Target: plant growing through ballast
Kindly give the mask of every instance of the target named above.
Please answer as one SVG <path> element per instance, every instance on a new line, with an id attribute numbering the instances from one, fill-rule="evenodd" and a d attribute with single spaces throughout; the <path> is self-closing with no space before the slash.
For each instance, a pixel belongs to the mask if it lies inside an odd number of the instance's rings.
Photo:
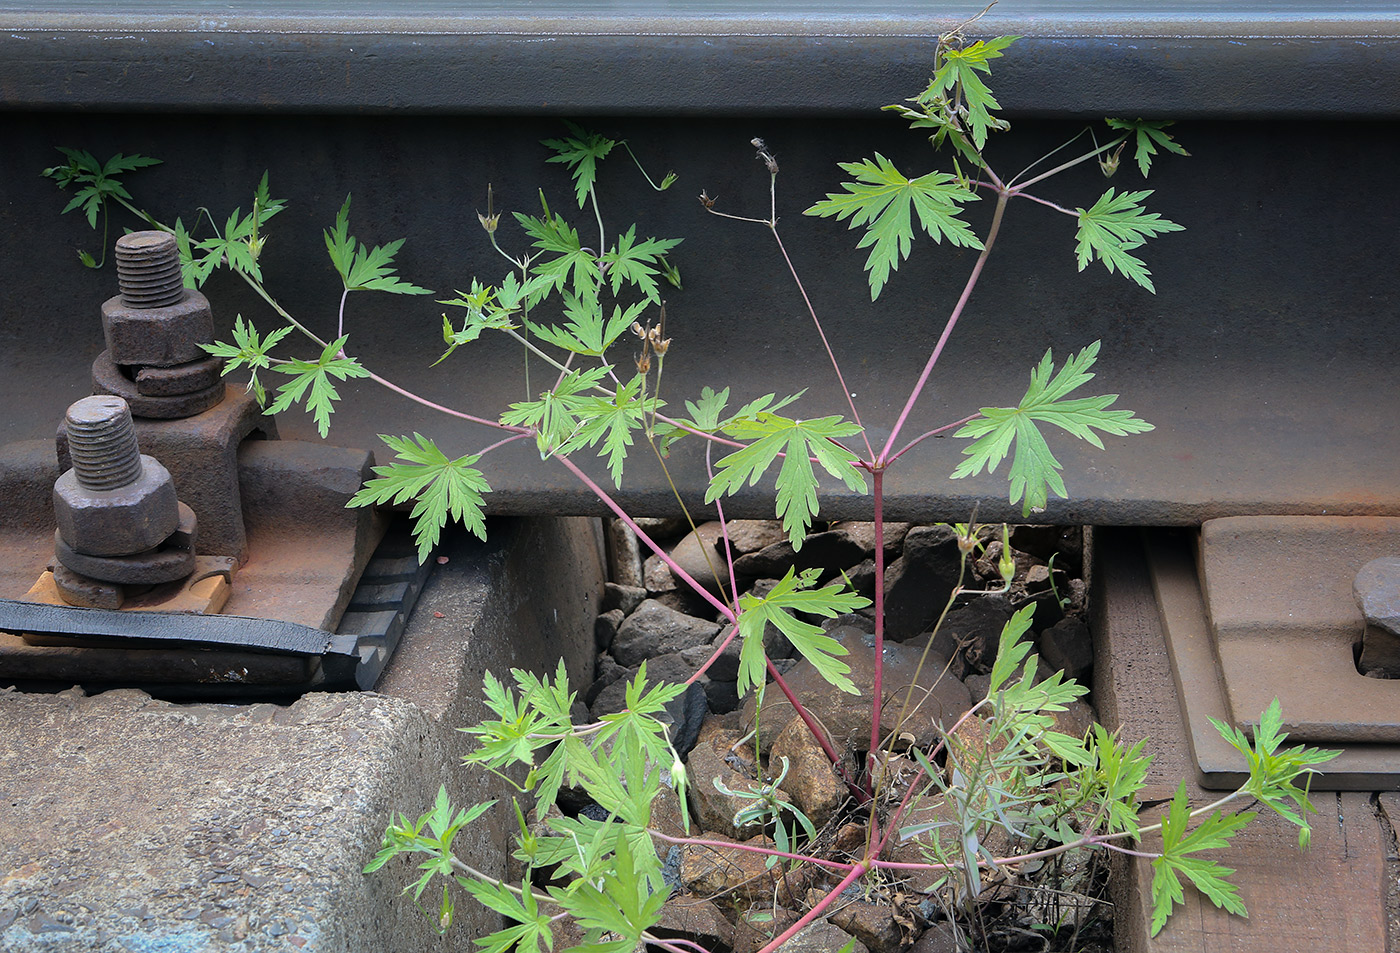
<path id="1" fill-rule="evenodd" d="M 704 440 L 712 467 L 706 498 L 724 525 L 723 498 L 746 486 L 772 480 L 776 514 L 797 549 L 818 515 L 820 472 L 870 496 L 875 528 L 875 677 L 867 761 L 847 782 L 868 822 L 865 850 L 850 863 L 812 855 L 813 827 L 779 795 L 781 777 L 755 783 L 744 819 L 772 823 L 779 839 L 770 847 L 724 844 L 791 865 L 814 864 L 829 872 L 829 891 L 763 949 L 775 949 L 816 917 L 848 886 L 915 868 L 939 875 L 933 889 L 950 909 L 975 907 L 987 877 L 1076 851 L 1117 851 L 1153 857 L 1153 933 L 1161 929 L 1188 881 L 1218 907 L 1245 913 L 1227 868 L 1197 855 L 1224 845 L 1254 814 L 1224 812 L 1231 802 L 1250 797 L 1308 831 L 1306 778 L 1334 753 L 1283 745 L 1277 702 L 1265 713 L 1252 741 L 1234 727 L 1218 726 L 1250 764 L 1242 789 L 1205 808 L 1189 810 L 1183 785 L 1158 824 L 1142 825 L 1136 804 L 1151 757 L 1098 726 L 1080 739 L 1055 731 L 1053 715 L 1086 690 L 1056 674 L 1038 682 L 1028 641 L 1029 609 L 1016 613 L 1002 633 L 987 698 L 944 732 L 934 749 L 911 751 L 918 775 L 886 804 L 888 753 L 899 731 L 880 736 L 883 611 L 883 483 L 886 471 L 932 435 L 967 438 L 954 479 L 996 470 L 1009 455 L 1009 498 L 1029 514 L 1068 494 L 1045 425 L 1101 447 L 1101 436 L 1145 433 L 1152 425 L 1114 404 L 1116 395 L 1076 396 L 1092 376 L 1100 345 L 1091 341 L 1058 366 L 1047 350 L 1015 407 L 982 407 L 960 420 L 907 438 L 906 426 L 981 275 L 1012 204 L 1023 199 L 1075 221 L 1074 257 L 1080 271 L 1095 262 L 1153 292 L 1141 246 L 1181 227 L 1144 208 L 1151 191 L 1108 189 L 1085 208 L 1047 199 L 1041 190 L 1057 173 L 1093 161 L 1111 175 L 1127 148 L 1145 177 L 1158 150 L 1185 155 L 1162 122 L 1109 120 L 1110 140 L 1043 172 L 1001 177 L 984 151 L 992 134 L 1009 128 L 984 78 L 1015 37 L 968 41 L 958 31 L 940 39 L 929 86 L 893 111 L 951 154 L 951 169 L 908 177 L 882 154 L 839 165 L 852 178 L 806 211 L 859 229 L 872 301 L 908 258 L 918 235 L 979 252 L 961 293 L 882 447 L 870 441 L 853 396 L 849 418 L 789 416 L 800 395 L 765 394 L 730 409 L 730 389 L 705 388 L 674 413 L 658 395 L 669 347 L 660 282 L 680 282 L 667 256 L 679 242 L 606 227 L 595 188 L 599 166 L 619 143 L 576 127 L 544 144 L 573 175 L 575 204 L 588 220 L 577 227 L 541 197 L 539 212 L 513 216 L 533 244 L 515 255 L 502 248 L 493 204 L 479 220 L 509 271 L 492 285 L 475 280 L 444 302 L 442 362 L 488 332 L 510 335 L 546 370 L 549 385 L 498 412 L 446 408 L 377 375 L 352 354 L 344 317 L 351 292 L 431 293 L 396 276 L 393 261 L 403 240 L 372 247 L 349 235 L 349 197 L 323 238 L 343 285 L 335 337 L 321 339 L 284 309 L 264 286 L 259 264 L 267 223 L 285 207 L 261 180 L 248 215 L 236 210 L 202 240 L 178 218 L 174 225 L 188 284 L 198 286 L 221 267 L 245 280 L 286 324 L 264 334 L 239 315 L 230 342 L 210 346 L 274 414 L 302 405 L 326 435 L 342 382 L 361 377 L 497 433 L 480 451 L 453 457 L 422 434 L 383 437 L 395 456 L 354 498 L 351 505 L 413 502 L 414 530 L 425 557 L 450 519 L 485 536 L 486 459 L 503 445 L 525 440 L 576 476 L 730 624 L 714 655 L 740 638 L 739 692 L 763 691 L 768 682 L 787 696 L 836 766 L 843 760 L 764 654 L 763 631 L 770 622 L 838 690 L 855 692 L 843 646 L 797 614 L 831 618 L 869 604 L 839 582 L 817 587 L 816 573 L 791 571 L 765 596 L 739 595 L 727 558 L 728 594 L 720 599 L 694 582 L 573 457 L 596 449 L 619 488 L 633 446 L 646 442 L 661 467 L 676 440 Z M 643 941 L 673 951 L 694 949 L 688 941 L 659 939 L 650 932 L 668 893 L 657 845 L 710 843 L 699 837 L 670 837 L 651 830 L 653 804 L 666 784 L 684 793 L 686 771 L 670 744 L 663 708 L 687 686 L 648 683 L 645 664 L 627 687 L 625 710 L 584 726 L 572 723 L 573 692 L 561 666 L 552 678 L 514 670 L 508 682 L 487 674 L 484 689 L 493 716 L 468 729 L 480 742 L 468 761 L 509 776 L 542 818 L 564 784 L 581 788 L 608 817 L 551 817 L 541 826 L 529 826 L 518 803 L 515 855 L 527 868 L 523 880 L 508 884 L 454 855 L 453 839 L 491 806 L 455 807 L 445 793 L 416 821 L 400 816 L 367 871 L 404 854 L 423 854 L 415 900 L 441 876 L 440 927 L 453 920 L 453 884 L 507 920 L 506 928 L 475 941 L 491 953 L 551 947 L 553 920 L 572 916 L 586 937 L 579 951 L 629 951 Z M 81 186 L 66 211 L 81 207 L 92 226 L 115 201 L 154 227 L 165 227 L 134 203 L 119 177 L 156 160 L 123 155 L 101 164 L 87 152 L 63 149 L 69 163 L 45 171 L 62 187 Z M 770 180 L 770 208 L 763 218 L 726 212 L 701 193 L 707 211 L 770 230 L 823 344 L 822 322 L 788 256 L 776 217 L 777 158 L 762 140 L 753 140 Z M 886 860 L 886 848 L 899 836 L 920 838 L 928 856 L 916 865 Z M 987 232 L 979 235 L 960 215 L 984 194 L 995 202 Z M 952 806 L 956 821 L 908 822 L 919 804 L 939 799 Z M 294 328 L 317 346 L 307 357 L 274 356 Z M 985 715 L 988 743 L 968 746 L 959 741 L 959 726 Z M 606 358 L 621 339 L 637 347 L 634 374 Z M 995 827 L 1010 835 L 1015 853 L 996 857 L 982 833 Z M 958 526 L 963 566 L 979 544 L 975 525 Z M 837 356 L 827 348 L 842 393 L 852 394 Z M 1161 850 L 1145 850 L 1142 837 L 1160 834 Z"/>

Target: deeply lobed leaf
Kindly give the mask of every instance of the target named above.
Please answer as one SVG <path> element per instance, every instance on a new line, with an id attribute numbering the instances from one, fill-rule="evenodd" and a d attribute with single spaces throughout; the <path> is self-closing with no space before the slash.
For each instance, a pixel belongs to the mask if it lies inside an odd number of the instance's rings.
<path id="1" fill-rule="evenodd" d="M 900 173 L 889 160 L 877 152 L 874 159 L 839 165 L 858 181 L 844 183 L 845 193 L 828 193 L 827 198 L 808 208 L 804 214 L 850 220 L 849 228 L 865 227 L 866 231 L 856 247 L 872 247 L 866 262 L 872 300 L 877 299 L 890 274 L 910 253 L 914 236 L 912 214 L 917 213 L 920 228 L 938 243 L 945 238 L 953 245 L 981 249 L 982 245 L 967 223 L 958 218 L 963 203 L 977 200 L 976 195 L 958 183 L 954 176 L 936 171 L 912 180 Z"/>
<path id="2" fill-rule="evenodd" d="M 484 495 L 491 490 L 483 474 L 470 465 L 479 460 L 479 455 L 470 455 L 451 460 L 429 439 L 415 433 L 410 437 L 380 436 L 402 462 L 373 467 L 377 476 L 366 483 L 349 502 L 350 507 L 416 501 L 410 515 L 420 563 L 425 561 L 440 539 L 441 532 L 450 518 L 461 523 L 476 536 L 485 540 Z"/>
<path id="3" fill-rule="evenodd" d="M 1056 375 L 1050 349 L 1032 373 L 1030 385 L 1017 408 L 981 408 L 981 417 L 963 426 L 954 436 L 977 438 L 963 451 L 965 458 L 952 473 L 954 480 L 994 470 L 1015 445 L 1015 453 L 1010 472 L 1010 502 L 1023 501 L 1023 514 L 1044 509 L 1050 489 L 1063 499 L 1068 495 L 1059 472 L 1061 468 L 1036 424 L 1049 422 L 1101 449 L 1103 445 L 1095 430 L 1117 435 L 1147 432 L 1154 427 L 1127 410 L 1108 410 L 1117 399 L 1117 394 L 1068 400 L 1065 396 L 1094 377 L 1088 371 L 1096 359 L 1100 344 L 1096 341 L 1071 358 Z"/>
<path id="4" fill-rule="evenodd" d="M 742 417 L 725 426 L 725 432 L 740 439 L 750 439 L 754 442 L 720 459 L 706 494 L 706 503 L 736 492 L 744 486 L 756 484 L 779 455 L 783 455 L 783 461 L 776 479 L 776 515 L 781 519 L 795 550 L 799 549 L 818 508 L 816 492 L 819 483 L 811 464 L 812 458 L 853 491 L 866 492 L 865 478 L 856 466 L 857 456 L 835 441 L 839 438 L 860 433 L 860 427 L 833 416 L 803 421 L 764 411 L 751 418 Z"/>

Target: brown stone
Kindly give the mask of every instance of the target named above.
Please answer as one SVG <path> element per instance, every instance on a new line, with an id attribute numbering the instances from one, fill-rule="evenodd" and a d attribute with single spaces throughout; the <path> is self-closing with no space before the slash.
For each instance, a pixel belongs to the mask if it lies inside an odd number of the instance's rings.
<path id="1" fill-rule="evenodd" d="M 1055 724 L 1055 730 L 1075 738 L 1082 738 L 1089 730 L 1097 720 L 1096 713 L 1091 705 L 1081 699 L 1077 699 L 1066 704 L 1064 712 L 1054 712 Z"/>
<path id="2" fill-rule="evenodd" d="M 971 948 L 960 941 L 956 928 L 945 922 L 939 922 L 928 927 L 910 949 L 907 953 L 964 953 Z"/>
<path id="3" fill-rule="evenodd" d="M 751 520 L 737 519 L 729 521 L 727 529 L 730 544 L 736 556 L 758 551 L 768 546 L 782 541 L 787 538 L 780 521 L 774 520 Z"/>
<path id="4" fill-rule="evenodd" d="M 883 671 L 882 735 L 908 733 L 917 746 L 933 744 L 940 736 L 940 725 L 950 725 L 972 706 L 968 690 L 959 680 L 943 673 L 947 661 L 931 652 L 920 669 L 921 650 L 910 644 L 886 643 Z M 851 667 L 850 677 L 859 692 L 853 695 L 837 690 L 805 659 L 799 660 L 784 678 L 793 692 L 829 732 L 836 749 L 865 750 L 869 746 L 873 673 L 873 637 L 852 627 L 842 627 L 827 633 L 847 647 L 850 653 L 842 659 Z M 795 716 L 792 706 L 776 686 L 770 685 L 764 694 L 760 740 L 765 750 Z M 752 695 L 745 703 L 745 724 L 753 725 L 756 702 Z M 899 719 L 909 687 L 914 686 L 906 720 L 901 726 Z"/>
<path id="5" fill-rule="evenodd" d="M 728 577 L 727 565 L 719 548 L 722 534 L 720 522 L 712 521 L 700 525 L 681 539 L 670 551 L 670 556 L 696 583 L 712 592 L 720 591 L 722 579 L 727 583 Z M 666 576 L 670 577 L 670 585 L 673 589 L 679 584 L 686 585 L 666 567 Z M 666 591 L 651 585 L 652 562 L 649 558 L 647 567 L 648 575 L 648 588 L 654 591 Z"/>
<path id="6" fill-rule="evenodd" d="M 735 953 L 756 953 L 797 920 L 797 915 L 786 908 L 773 909 L 767 906 L 755 906 L 738 914 L 735 925 Z"/>
<path id="7" fill-rule="evenodd" d="M 770 868 L 766 865 L 767 855 L 753 851 L 721 846 L 689 844 L 684 846 L 680 875 L 682 884 L 693 893 L 707 897 L 728 894 L 744 899 L 772 898 L 775 883 L 784 869 L 780 864 Z M 774 848 L 773 840 L 761 835 L 742 842 L 748 846 Z M 720 842 L 728 841 L 739 843 L 721 835 L 709 834 L 705 839 Z"/>
<path id="8" fill-rule="evenodd" d="M 1083 682 L 1090 677 L 1093 661 L 1093 651 L 1092 638 L 1088 628 L 1080 619 L 1069 617 L 1044 630 L 1037 638 L 1036 646 L 1046 672 L 1063 671 L 1067 679 Z"/>
<path id="9" fill-rule="evenodd" d="M 687 768 L 689 778 L 688 797 L 693 814 L 704 830 L 735 838 L 756 833 L 758 829 L 757 824 L 740 831 L 734 826 L 734 815 L 753 802 L 721 792 L 715 786 L 716 779 L 732 791 L 748 791 L 756 782 L 731 767 L 709 744 L 700 744 L 690 752 Z"/>
<path id="10" fill-rule="evenodd" d="M 837 911 L 828 917 L 828 921 L 864 944 L 871 953 L 899 953 L 903 940 L 903 932 L 894 917 L 894 910 L 886 905 L 859 901 L 839 903 Z"/>
<path id="11" fill-rule="evenodd" d="M 613 583 L 630 588 L 645 588 L 639 542 L 632 528 L 619 519 L 607 521 L 607 533 L 609 564 Z"/>
<path id="12" fill-rule="evenodd" d="M 787 758 L 787 772 L 781 787 L 797 808 L 803 812 L 816 828 L 820 829 L 828 823 L 846 800 L 848 790 L 837 776 L 830 760 L 813 738 L 806 725 L 799 719 L 792 719 L 773 744 L 769 757 L 770 772 L 776 777 L 781 770 L 781 759 Z"/>
<path id="13" fill-rule="evenodd" d="M 659 555 L 653 554 L 643 559 L 643 584 L 650 594 L 665 593 L 675 591 L 678 587 L 678 581 L 664 560 Z"/>
<path id="14" fill-rule="evenodd" d="M 785 953 L 834 953 L 842 948 L 853 938 L 835 925 L 825 920 L 819 920 L 809 925 L 788 940 L 782 948 Z M 857 940 L 851 953 L 869 953 L 866 947 Z"/>
<path id="15" fill-rule="evenodd" d="M 734 928 L 712 901 L 694 896 L 678 895 L 671 898 L 662 906 L 660 920 L 649 930 L 653 935 L 665 939 L 686 939 L 714 953 L 726 953 L 734 948 Z"/>

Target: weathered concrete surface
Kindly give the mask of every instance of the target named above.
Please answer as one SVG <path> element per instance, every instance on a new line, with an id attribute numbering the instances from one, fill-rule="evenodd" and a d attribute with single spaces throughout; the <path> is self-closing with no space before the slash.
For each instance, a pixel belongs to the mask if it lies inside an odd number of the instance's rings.
<path id="1" fill-rule="evenodd" d="M 0 947 L 7 951 L 102 951 L 106 953 L 197 953 L 306 950 L 333 953 L 454 950 L 496 925 L 468 901 L 462 902 L 458 927 L 444 940 L 400 892 L 413 866 L 402 862 L 371 878 L 361 874 L 393 812 L 421 814 L 441 783 L 461 802 L 500 795 L 488 777 L 467 775 L 458 762 L 471 738 L 455 729 L 479 717 L 481 674 L 514 666 L 552 669 L 561 656 L 578 683 L 591 656 L 593 618 L 601 590 L 602 554 L 595 520 L 493 520 L 489 544 L 453 535 L 443 550 L 448 559 L 427 585 L 378 693 L 312 694 L 288 706 L 175 705 L 129 689 L 98 695 L 0 693 Z M 459 850 L 487 869 L 502 870 L 509 817 L 498 809 L 459 837 Z"/>
<path id="2" fill-rule="evenodd" d="M 1304 953 L 1386 949 L 1385 866 L 1388 844 L 1366 793 L 1314 792 L 1313 841 L 1309 851 L 1299 851 L 1294 827 L 1262 812 L 1217 858 L 1237 872 L 1231 877 L 1250 913 L 1248 920 L 1223 913 L 1187 886 L 1185 903 L 1156 937 L 1149 937 L 1151 868 L 1144 858 L 1121 863 L 1114 870 L 1115 929 L 1120 953 Z M 1202 806 L 1220 796 L 1195 784 L 1196 768 L 1140 542 L 1136 531 L 1095 531 L 1095 701 L 1103 724 L 1121 730 L 1125 741 L 1149 737 L 1148 751 L 1154 755 L 1143 796 L 1145 821 L 1157 822 L 1162 804 L 1185 778 L 1191 805 Z"/>

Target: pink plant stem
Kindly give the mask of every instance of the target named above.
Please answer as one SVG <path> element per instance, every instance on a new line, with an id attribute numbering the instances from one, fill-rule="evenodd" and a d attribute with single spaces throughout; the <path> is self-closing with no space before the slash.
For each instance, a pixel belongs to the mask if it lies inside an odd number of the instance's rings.
<path id="1" fill-rule="evenodd" d="M 757 953 L 773 953 L 791 938 L 820 916 L 827 907 L 831 905 L 844 889 L 856 881 L 869 870 L 868 864 L 863 862 L 857 865 L 810 910 L 800 918 L 791 926 L 761 948 Z"/>
<path id="2" fill-rule="evenodd" d="M 879 839 L 871 853 L 871 858 L 878 858 L 883 852 L 892 833 L 897 830 L 900 821 L 915 790 L 924 774 L 921 766 L 909 785 L 901 801 L 893 814 L 888 818 L 883 835 Z M 950 735 L 954 732 L 970 717 L 974 717 L 978 706 L 974 706 L 962 715 L 945 734 Z M 939 741 L 928 755 L 930 763 L 944 746 L 945 741 Z"/>
<path id="3" fill-rule="evenodd" d="M 926 432 L 915 438 L 908 443 L 886 461 L 886 465 L 892 464 L 902 455 L 924 440 L 942 433 L 964 425 L 980 417 L 981 413 L 974 413 L 954 422 Z"/>
<path id="4" fill-rule="evenodd" d="M 673 951 L 677 953 L 687 953 L 687 951 L 697 951 L 697 953 L 711 953 L 696 942 L 682 938 L 664 938 L 654 937 L 644 933 L 646 940 L 645 947 L 649 949 L 653 946 L 657 946 L 663 949 Z"/>
<path id="5" fill-rule="evenodd" d="M 676 577 L 687 584 L 699 595 L 714 606 L 731 622 L 736 623 L 737 617 L 734 611 L 702 586 L 673 560 L 658 544 L 653 541 L 606 491 L 565 455 L 555 455 L 557 459 L 594 493 L 608 508 L 632 530 L 643 543 L 662 559 Z"/>
<path id="6" fill-rule="evenodd" d="M 369 371 L 368 378 L 388 389 L 424 406 L 448 415 L 493 428 L 526 434 L 530 432 L 525 428 L 508 425 L 496 421 L 466 413 L 429 400 L 401 387 L 374 373 Z"/>
<path id="7" fill-rule="evenodd" d="M 670 844 L 711 847 L 728 850 L 733 849 L 779 857 L 826 867 L 843 871 L 848 871 L 854 868 L 856 864 L 826 860 L 811 856 L 785 852 L 774 849 L 739 843 L 704 839 L 669 836 L 653 830 L 651 836 Z"/>
<path id="8" fill-rule="evenodd" d="M 737 635 L 739 630 L 737 625 L 731 624 L 728 633 L 714 650 L 709 658 L 688 678 L 684 684 L 688 685 L 697 680 L 718 658 Z"/>
<path id="9" fill-rule="evenodd" d="M 874 796 L 874 778 L 880 742 L 881 715 L 883 708 L 884 587 L 885 567 L 884 558 L 883 495 L 883 468 L 875 465 L 870 471 L 872 480 L 875 551 L 875 621 L 870 743 L 868 748 L 866 790 L 870 797 Z"/>
<path id="10" fill-rule="evenodd" d="M 866 794 L 850 779 L 846 777 L 839 754 L 834 750 L 820 726 L 806 708 L 799 703 L 791 689 L 771 661 L 767 660 L 767 672 L 778 686 L 831 762 L 841 774 L 851 793 L 862 799 Z"/>
<path id="11" fill-rule="evenodd" d="M 976 262 L 961 294 L 929 358 L 879 456 L 877 463 L 886 462 L 906 421 L 923 391 L 931 374 L 977 283 L 997 236 L 1009 197 L 1007 192 L 999 191 L 991 225 L 983 249 Z"/>
<path id="12" fill-rule="evenodd" d="M 866 444 L 867 454 L 873 458 L 874 453 L 864 429 L 851 392 L 845 381 L 838 362 L 825 334 L 819 319 L 795 267 L 778 233 L 775 218 L 769 225 L 772 234 L 787 264 L 814 324 L 820 339 L 828 355 L 844 397 L 847 401 L 851 411 L 853 422 L 861 427 L 862 438 Z"/>
<path id="13" fill-rule="evenodd" d="M 525 432 L 523 433 L 517 433 L 502 439 L 482 449 L 477 455 L 479 457 L 483 456 L 496 449 L 507 444 L 530 437 L 531 433 Z"/>
<path id="14" fill-rule="evenodd" d="M 555 457 L 582 482 L 656 554 L 661 558 L 676 576 L 719 610 L 729 621 L 737 626 L 738 617 L 732 609 L 710 593 L 681 568 L 662 548 L 649 537 L 608 493 L 565 455 Z M 811 715 L 801 703 L 769 659 L 766 669 L 834 765 L 840 766 L 840 757 L 831 746 Z"/>

